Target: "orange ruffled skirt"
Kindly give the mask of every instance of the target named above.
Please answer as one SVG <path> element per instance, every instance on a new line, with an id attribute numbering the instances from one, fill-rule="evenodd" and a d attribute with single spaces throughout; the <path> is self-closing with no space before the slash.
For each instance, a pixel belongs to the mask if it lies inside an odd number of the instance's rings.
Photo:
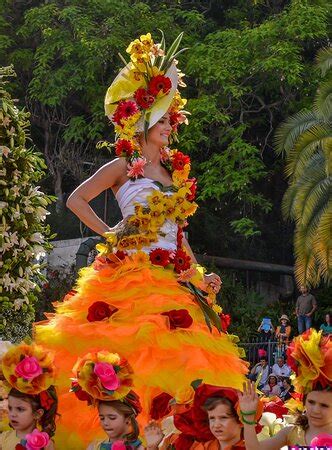
<path id="1" fill-rule="evenodd" d="M 78 357 L 84 356 L 87 352 L 105 350 L 118 353 L 129 361 L 134 371 L 134 390 L 139 395 L 143 408 L 138 420 L 141 425 L 147 422 L 152 398 L 165 391 L 180 402 L 186 402 L 190 389 L 190 385 L 193 380 L 202 379 L 205 383 L 241 389 L 247 369 L 247 364 L 241 359 L 243 355 L 235 343 L 237 338 L 214 330 L 210 332 L 205 322 L 203 314 L 188 289 L 178 283 L 174 272 L 152 264 L 138 253 L 115 264 L 103 264 L 97 263 L 81 270 L 74 295 L 67 295 L 64 301 L 56 304 L 56 313 L 48 315 L 48 320 L 35 325 L 35 341 L 55 352 L 58 375 L 59 411 L 61 416 L 58 422 L 56 437 L 57 448 L 68 450 L 78 450 L 86 448 L 87 443 L 104 435 L 99 426 L 96 409 L 77 399 L 74 393 L 69 393 L 72 374 L 72 368 Z M 105 302 L 119 310 L 107 320 L 91 322 L 87 321 L 88 308 L 97 301 Z M 170 329 L 169 318 L 161 313 L 176 309 L 187 309 L 193 320 L 193 324 L 188 328 Z"/>

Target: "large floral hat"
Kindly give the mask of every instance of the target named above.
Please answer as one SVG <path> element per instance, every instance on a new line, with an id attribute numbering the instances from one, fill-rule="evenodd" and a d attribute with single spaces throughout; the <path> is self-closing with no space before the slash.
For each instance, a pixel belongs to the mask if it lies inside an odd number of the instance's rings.
<path id="1" fill-rule="evenodd" d="M 183 74 L 178 70 L 176 57 L 186 49 L 178 50 L 183 34 L 178 36 L 166 52 L 164 34 L 159 44 L 154 42 L 149 32 L 132 41 L 126 50 L 130 57 L 130 62 L 126 62 L 124 58 L 120 55 L 125 65 L 108 89 L 105 98 L 105 112 L 114 125 L 117 139 L 116 148 L 116 155 L 130 157 L 137 149 L 136 134 L 144 131 L 145 133 L 169 110 L 173 133 L 177 133 L 177 124 L 186 122 L 186 113 L 183 109 L 187 100 L 182 99 L 178 90 L 179 85 L 184 86 L 182 79 Z"/>
<path id="2" fill-rule="evenodd" d="M 2 361 L 2 373 L 9 386 L 16 389 L 21 392 L 30 395 L 36 395 L 47 390 L 50 386 L 54 385 L 55 379 L 55 372 L 54 357 L 53 353 L 40 346 L 34 344 L 30 345 L 23 343 L 9 349 L 3 356 Z"/>
<path id="3" fill-rule="evenodd" d="M 127 360 L 121 357 L 117 354 L 106 351 L 98 351 L 100 352 L 88 353 L 82 358 L 79 357 L 73 368 L 75 378 L 72 379 L 72 384 L 71 391 L 74 392 L 78 399 L 92 404 L 99 400 L 104 401 L 108 401 L 119 400 L 130 405 L 134 410 L 137 415 L 141 410 L 138 396 L 132 391 L 133 383 L 133 371 Z"/>
<path id="4" fill-rule="evenodd" d="M 322 331 L 317 332 L 315 329 L 309 329 L 308 331 L 299 336 L 295 337 L 287 349 L 287 362 L 295 374 L 294 385 L 298 393 L 306 394 L 315 389 L 321 389 L 332 388 L 332 343 L 331 336 L 322 336 Z"/>

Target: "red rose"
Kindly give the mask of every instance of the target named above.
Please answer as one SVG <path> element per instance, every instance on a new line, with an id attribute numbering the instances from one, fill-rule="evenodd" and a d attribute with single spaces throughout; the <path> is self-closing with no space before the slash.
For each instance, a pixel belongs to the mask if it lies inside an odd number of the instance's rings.
<path id="1" fill-rule="evenodd" d="M 178 310 L 173 310 L 166 312 L 162 313 L 162 315 L 168 316 L 170 324 L 170 329 L 183 328 L 188 328 L 192 325 L 193 321 L 193 320 L 189 313 L 186 309 L 180 309 Z"/>
<path id="2" fill-rule="evenodd" d="M 47 390 L 44 391 L 42 391 L 39 395 L 40 403 L 43 409 L 47 411 L 49 411 L 54 403 L 56 402 Z"/>
<path id="3" fill-rule="evenodd" d="M 190 157 L 187 155 L 185 155 L 181 152 L 179 151 L 175 153 L 172 158 L 172 164 L 173 170 L 183 170 L 185 165 L 190 163 Z"/>
<path id="4" fill-rule="evenodd" d="M 187 180 L 193 183 L 191 184 L 190 189 L 190 194 L 187 195 L 187 199 L 188 201 L 192 201 L 194 200 L 196 196 L 197 186 L 197 182 L 195 178 L 192 178 Z"/>
<path id="5" fill-rule="evenodd" d="M 221 327 L 223 332 L 226 332 L 231 322 L 231 316 L 228 314 L 221 313 L 219 315 L 221 322 Z"/>
<path id="6" fill-rule="evenodd" d="M 150 260 L 152 264 L 157 265 L 161 265 L 159 266 L 166 267 L 170 262 L 170 252 L 167 250 L 160 248 L 156 248 L 149 253 Z"/>
<path id="7" fill-rule="evenodd" d="M 160 394 L 153 398 L 151 405 L 150 411 L 150 415 L 153 420 L 158 420 L 166 416 L 171 410 L 169 403 L 172 398 L 172 396 L 164 392 Z"/>
<path id="8" fill-rule="evenodd" d="M 92 397 L 85 391 L 84 391 L 78 383 L 77 381 L 72 381 L 71 387 L 70 391 L 73 392 L 80 401 L 87 401 L 88 404 L 92 404 Z"/>
<path id="9" fill-rule="evenodd" d="M 183 250 L 182 249 L 178 249 L 175 254 L 172 260 L 174 264 L 175 271 L 178 273 L 182 272 L 181 271 L 189 269 L 191 265 L 191 259 L 189 255 Z"/>
<path id="10" fill-rule="evenodd" d="M 147 109 L 153 104 L 155 99 L 154 96 L 149 93 L 146 89 L 140 88 L 138 89 L 137 89 L 134 95 L 134 97 L 138 105 L 143 109 Z"/>
<path id="11" fill-rule="evenodd" d="M 116 148 L 115 152 L 117 156 L 121 156 L 128 157 L 132 155 L 134 149 L 131 141 L 124 139 L 119 139 L 116 144 Z"/>
<path id="12" fill-rule="evenodd" d="M 16 444 L 15 449 L 16 450 L 26 450 L 26 447 L 19 443 L 20 444 Z"/>
<path id="13" fill-rule="evenodd" d="M 153 77 L 152 77 L 149 83 L 148 89 L 151 94 L 156 97 L 161 90 L 165 95 L 171 89 L 172 85 L 170 78 L 162 75 L 158 75 Z"/>
<path id="14" fill-rule="evenodd" d="M 117 308 L 113 308 L 108 304 L 102 301 L 97 301 L 90 306 L 88 310 L 87 320 L 90 322 L 98 321 L 102 321 L 103 319 L 111 317 L 118 310 Z"/>

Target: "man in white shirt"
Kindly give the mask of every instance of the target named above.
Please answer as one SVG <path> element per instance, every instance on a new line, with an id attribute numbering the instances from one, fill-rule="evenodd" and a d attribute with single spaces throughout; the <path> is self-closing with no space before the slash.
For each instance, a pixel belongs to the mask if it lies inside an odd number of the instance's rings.
<path id="1" fill-rule="evenodd" d="M 291 369 L 290 368 L 285 362 L 284 358 L 281 356 L 277 358 L 277 363 L 273 365 L 272 370 L 272 371 L 277 377 L 279 386 L 280 385 L 282 385 L 282 382 L 285 377 L 289 377 L 291 373 Z"/>

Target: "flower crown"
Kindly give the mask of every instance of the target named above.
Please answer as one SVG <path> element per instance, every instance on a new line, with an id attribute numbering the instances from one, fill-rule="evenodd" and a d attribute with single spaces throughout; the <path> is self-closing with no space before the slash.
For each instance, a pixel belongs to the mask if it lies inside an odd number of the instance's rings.
<path id="1" fill-rule="evenodd" d="M 142 157 L 139 143 L 137 139 L 137 134 L 144 131 L 145 137 L 149 129 L 168 111 L 170 115 L 170 122 L 172 129 L 171 139 L 176 141 L 178 125 L 182 123 L 188 123 L 186 116 L 187 112 L 183 110 L 187 100 L 182 98 L 176 86 L 185 86 L 181 79 L 183 75 L 177 68 L 176 57 L 186 49 L 178 50 L 183 34 L 179 35 L 172 44 L 167 53 L 165 49 L 165 41 L 163 33 L 161 43 L 155 44 L 149 32 L 130 43 L 126 51 L 131 56 L 128 64 L 120 54 L 122 59 L 126 64 L 107 91 L 105 99 L 105 110 L 106 114 L 114 125 L 116 134 L 115 152 L 117 156 L 126 157 L 129 163 L 139 159 L 142 166 L 147 161 Z"/>
<path id="2" fill-rule="evenodd" d="M 2 359 L 2 372 L 9 386 L 16 389 L 21 392 L 30 395 L 36 395 L 45 391 L 54 384 L 55 378 L 55 374 L 54 355 L 40 346 L 22 343 L 9 349 Z"/>
<path id="3" fill-rule="evenodd" d="M 122 358 L 117 354 L 104 351 L 92 353 L 88 353 L 83 358 L 79 358 L 73 368 L 75 378 L 72 379 L 72 384 L 71 391 L 74 392 L 79 400 L 86 401 L 91 404 L 99 400 L 108 401 L 119 400 L 129 404 L 134 409 L 136 414 L 141 410 L 137 396 L 131 389 L 133 385 L 133 378 L 132 380 L 133 371 L 126 359 Z"/>
<path id="4" fill-rule="evenodd" d="M 298 393 L 305 394 L 315 389 L 320 388 L 324 389 L 332 387 L 332 342 L 330 336 L 322 336 L 322 332 L 311 329 L 301 335 L 295 337 L 287 349 L 287 363 L 295 373 L 294 385 Z"/>

